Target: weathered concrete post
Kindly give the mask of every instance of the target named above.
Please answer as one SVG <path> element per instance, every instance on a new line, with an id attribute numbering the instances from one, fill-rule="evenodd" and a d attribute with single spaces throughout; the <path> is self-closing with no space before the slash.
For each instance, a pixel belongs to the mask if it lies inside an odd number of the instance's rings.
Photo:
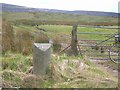
<path id="1" fill-rule="evenodd" d="M 51 49 L 50 51 L 51 45 L 52 44 L 46 43 L 34 43 L 33 52 L 33 74 L 38 75 L 42 75 L 46 74 L 46 72 L 49 66 L 50 59 Z"/>

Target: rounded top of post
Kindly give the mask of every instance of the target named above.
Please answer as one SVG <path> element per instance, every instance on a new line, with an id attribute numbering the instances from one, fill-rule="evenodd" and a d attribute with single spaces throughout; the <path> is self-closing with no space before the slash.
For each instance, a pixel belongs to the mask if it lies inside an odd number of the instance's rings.
<path id="1" fill-rule="evenodd" d="M 118 38 L 119 37 L 118 33 L 116 36 L 115 34 L 115 38 Z"/>
<path id="2" fill-rule="evenodd" d="M 44 51 L 48 50 L 51 46 L 51 44 L 49 43 L 34 43 L 35 46 L 39 49 L 43 51 Z"/>

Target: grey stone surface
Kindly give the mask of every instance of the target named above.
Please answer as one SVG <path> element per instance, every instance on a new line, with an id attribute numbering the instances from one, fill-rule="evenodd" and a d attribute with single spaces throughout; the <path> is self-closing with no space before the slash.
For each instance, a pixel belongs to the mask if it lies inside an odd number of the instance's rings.
<path id="1" fill-rule="evenodd" d="M 48 69 L 50 60 L 50 56 L 51 52 L 50 47 L 51 49 L 51 44 L 47 43 L 34 43 L 33 52 L 33 74 L 38 75 L 42 75 L 46 74 L 46 70 Z"/>

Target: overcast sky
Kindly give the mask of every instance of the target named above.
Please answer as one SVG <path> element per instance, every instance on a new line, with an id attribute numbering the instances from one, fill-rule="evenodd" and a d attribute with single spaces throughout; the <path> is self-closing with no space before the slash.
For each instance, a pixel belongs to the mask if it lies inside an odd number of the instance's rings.
<path id="1" fill-rule="evenodd" d="M 45 8 L 52 9 L 67 10 L 81 10 L 96 11 L 101 11 L 114 12 L 118 12 L 118 3 L 120 0 L 0 0 L 0 3 L 4 3 L 18 5 L 30 7 L 39 8 Z"/>

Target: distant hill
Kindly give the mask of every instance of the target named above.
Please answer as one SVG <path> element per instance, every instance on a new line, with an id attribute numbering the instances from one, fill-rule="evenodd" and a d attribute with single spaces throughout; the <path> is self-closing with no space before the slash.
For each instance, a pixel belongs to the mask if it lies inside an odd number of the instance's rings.
<path id="1" fill-rule="evenodd" d="M 80 10 L 70 11 L 63 10 L 49 9 L 37 8 L 33 8 L 22 6 L 12 5 L 10 4 L 0 3 L 0 6 L 2 6 L 2 11 L 5 12 L 48 12 L 59 13 L 74 14 L 84 15 L 99 16 L 105 16 L 114 17 L 118 17 L 118 13 L 109 12 L 105 12 L 91 11 L 84 11 Z"/>

